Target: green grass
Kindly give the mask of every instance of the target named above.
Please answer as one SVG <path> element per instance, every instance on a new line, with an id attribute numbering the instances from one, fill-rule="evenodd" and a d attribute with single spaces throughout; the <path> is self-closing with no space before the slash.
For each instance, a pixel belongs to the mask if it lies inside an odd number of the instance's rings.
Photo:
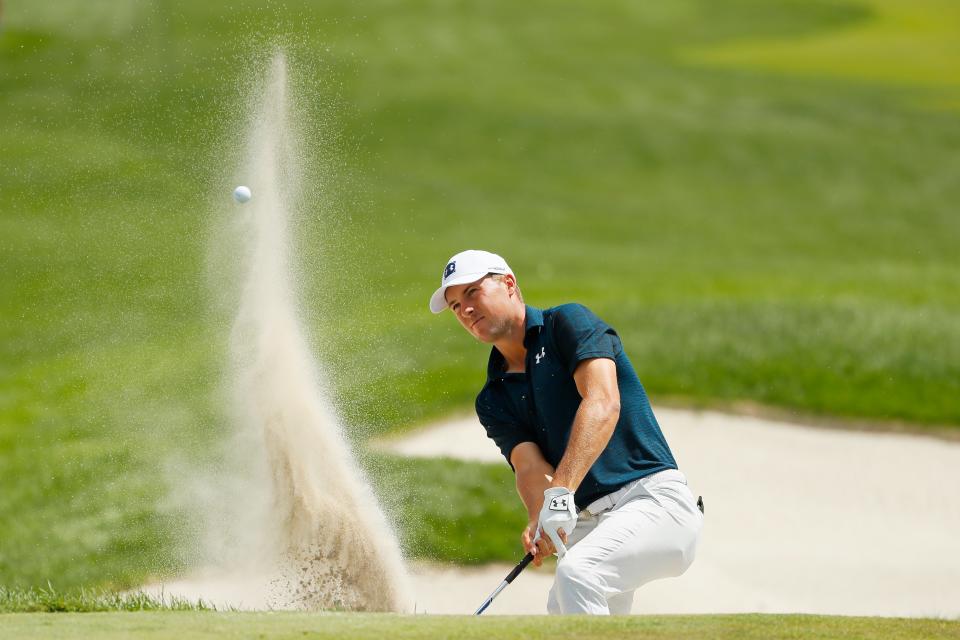
<path id="1" fill-rule="evenodd" d="M 520 541 L 520 533 L 526 525 L 526 514 L 517 497 L 513 474 L 507 466 L 472 463 L 448 459 L 417 460 L 384 456 L 371 456 L 366 463 L 380 495 L 395 497 L 395 501 L 384 505 L 396 523 L 405 554 L 414 557 L 473 564 L 495 561 L 516 562 L 525 554 Z"/>
<path id="2" fill-rule="evenodd" d="M 164 612 L 160 613 L 101 613 L 56 615 L 0 615 L 0 637 L 90 638 L 125 638 L 135 634 L 139 638 L 251 638 L 255 637 L 286 638 L 443 638 L 486 639 L 491 637 L 512 639 L 548 637 L 562 639 L 617 639 L 639 637 L 651 639 L 704 638 L 747 640 L 827 639 L 862 640 L 882 637 L 891 640 L 928 640 L 960 637 L 960 621 L 767 615 L 643 616 L 602 618 L 572 617 L 522 617 L 400 616 L 365 614 L 253 613 L 228 613 Z"/>
<path id="3" fill-rule="evenodd" d="M 691 59 L 715 63 L 736 65 L 817 76 L 833 76 L 896 84 L 960 88 L 960 77 L 955 62 L 960 54 L 960 42 L 955 35 L 960 20 L 960 7 L 948 0 L 917 0 L 910 2 L 895 0 L 869 0 L 861 5 L 870 18 L 841 29 L 831 30 L 797 39 L 745 39 L 706 49 Z M 953 92 L 953 99 L 960 98 L 960 93 Z"/>
<path id="4" fill-rule="evenodd" d="M 38 0 L 5 4 L 0 42 L 0 415 L 0 584 L 131 587 L 147 576 L 176 572 L 191 560 L 180 537 L 190 517 L 164 500 L 176 469 L 211 463 L 211 448 L 230 427 L 219 400 L 227 315 L 212 303 L 205 254 L 219 239 L 211 224 L 210 199 L 230 197 L 229 167 L 243 142 L 241 109 L 259 61 L 277 38 L 287 43 L 307 125 L 309 201 L 301 213 L 304 314 L 319 354 L 332 370 L 339 403 L 357 439 L 468 408 L 482 381 L 486 348 L 471 342 L 450 317 L 431 317 L 425 303 L 449 254 L 469 246 L 493 249 L 508 257 L 531 304 L 546 306 L 574 300 L 588 304 L 617 328 L 652 398 L 704 405 L 755 402 L 803 415 L 960 426 L 960 264 L 956 261 L 960 115 L 916 106 L 953 100 L 957 51 L 940 43 L 956 41 L 956 22 L 937 21 L 931 43 L 911 19 L 933 4 L 782 0 L 466 3 L 231 2 Z M 455 464 L 383 463 L 384 473 L 426 474 L 437 489 L 405 496 L 409 509 L 437 500 L 443 512 L 405 534 L 414 553 L 464 561 L 513 557 L 514 521 L 497 532 L 510 537 L 495 546 L 471 528 L 484 517 L 443 499 L 439 487 L 468 494 Z M 801 75 L 749 53 L 719 64 L 699 58 L 705 52 L 768 49 L 782 62 L 806 44 L 863 36 L 870 46 L 845 50 L 842 80 L 813 58 Z M 900 60 L 938 69 L 918 87 L 875 52 L 881 30 L 907 33 Z M 504 522 L 518 512 L 504 471 L 467 470 Z"/>
<path id="5" fill-rule="evenodd" d="M 26 589 L 10 589 L 0 585 L 0 613 L 83 613 L 113 611 L 204 611 L 217 610 L 214 606 L 202 600 L 190 601 L 176 596 L 170 597 L 165 601 L 142 592 L 122 593 L 101 589 L 92 589 L 79 588 L 64 592 L 57 590 L 49 585 L 45 587 L 33 587 Z"/>

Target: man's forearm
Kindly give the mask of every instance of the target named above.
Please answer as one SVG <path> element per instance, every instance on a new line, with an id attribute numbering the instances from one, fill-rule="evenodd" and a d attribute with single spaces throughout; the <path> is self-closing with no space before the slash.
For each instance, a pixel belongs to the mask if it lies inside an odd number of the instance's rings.
<path id="1" fill-rule="evenodd" d="M 551 481 L 554 470 L 552 466 L 545 464 L 517 469 L 516 474 L 516 485 L 518 493 L 528 512 L 528 520 L 533 521 L 537 519 L 544 500 L 544 491 L 551 486 Z"/>
<path id="2" fill-rule="evenodd" d="M 564 455 L 556 469 L 551 485 L 565 487 L 574 493 L 586 474 L 607 445 L 618 421 L 620 409 L 618 401 L 607 399 L 584 399 L 578 409 Z"/>

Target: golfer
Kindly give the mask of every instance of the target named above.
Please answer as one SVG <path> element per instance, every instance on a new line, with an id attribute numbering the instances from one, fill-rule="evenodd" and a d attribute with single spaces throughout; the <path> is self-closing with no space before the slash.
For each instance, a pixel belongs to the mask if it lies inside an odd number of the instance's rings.
<path id="1" fill-rule="evenodd" d="M 629 614 L 635 590 L 649 581 L 683 574 L 694 559 L 703 519 L 702 504 L 690 492 L 653 414 L 645 392 L 616 332 L 581 304 L 567 304 L 543 310 L 525 304 L 515 276 L 503 258 L 487 251 L 468 250 L 451 257 L 443 271 L 441 285 L 430 298 L 430 311 L 439 313 L 448 307 L 463 327 L 479 341 L 492 344 L 485 384 L 476 401 L 477 416 L 514 471 L 517 490 L 527 510 L 529 524 L 521 534 L 522 543 L 538 567 L 548 554 L 558 554 L 556 578 L 548 599 L 549 613 Z"/>

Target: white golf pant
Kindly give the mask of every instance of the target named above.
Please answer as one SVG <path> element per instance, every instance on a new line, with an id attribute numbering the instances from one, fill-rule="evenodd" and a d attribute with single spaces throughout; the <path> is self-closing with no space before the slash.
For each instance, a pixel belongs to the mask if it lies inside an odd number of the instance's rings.
<path id="1" fill-rule="evenodd" d="M 558 562 L 556 578 L 548 598 L 548 612 L 554 614 L 629 614 L 636 588 L 653 580 L 682 575 L 693 561 L 703 522 L 703 517 L 682 473 L 669 469 L 641 479 L 593 503 L 580 512 L 574 532 L 569 537 L 567 554 Z"/>

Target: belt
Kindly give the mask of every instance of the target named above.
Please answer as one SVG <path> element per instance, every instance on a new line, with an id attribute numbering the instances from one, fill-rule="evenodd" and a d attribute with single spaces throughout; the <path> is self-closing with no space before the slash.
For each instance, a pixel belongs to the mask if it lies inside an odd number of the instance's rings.
<path id="1" fill-rule="evenodd" d="M 580 511 L 586 511 L 589 515 L 596 515 L 613 507 L 622 498 L 639 484 L 646 488 L 666 481 L 679 481 L 686 484 L 686 476 L 677 469 L 667 469 L 630 482 L 614 492 L 605 495 L 592 502 Z"/>

